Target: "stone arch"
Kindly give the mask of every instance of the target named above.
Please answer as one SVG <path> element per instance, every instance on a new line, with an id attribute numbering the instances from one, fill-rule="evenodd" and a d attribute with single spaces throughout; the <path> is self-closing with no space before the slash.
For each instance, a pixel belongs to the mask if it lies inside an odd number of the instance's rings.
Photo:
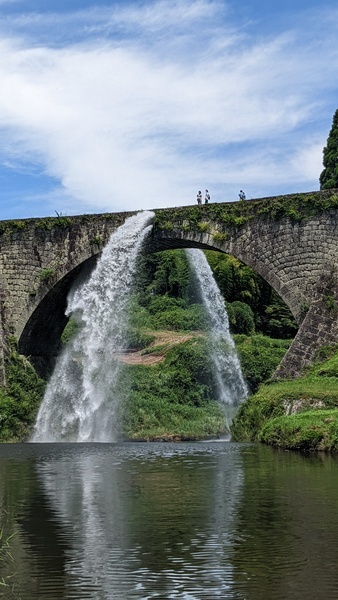
<path id="1" fill-rule="evenodd" d="M 60 350 L 60 338 L 69 318 L 65 314 L 67 303 L 67 298 L 71 289 L 75 284 L 85 280 L 94 268 L 97 261 L 98 253 L 86 259 L 69 271 L 54 284 L 47 292 L 40 301 L 35 301 L 35 306 L 25 325 L 19 338 L 18 345 L 19 352 L 29 357 L 32 363 L 39 375 L 45 377 L 50 374 L 55 364 L 56 358 Z"/>
<path id="2" fill-rule="evenodd" d="M 214 243 L 209 234 L 192 234 L 182 237 L 177 235 L 177 232 L 173 232 L 173 236 L 167 233 L 165 236 L 162 232 L 155 231 L 149 240 L 147 246 L 148 252 L 154 252 L 173 249 L 195 248 L 215 251 L 231 255 L 250 267 L 270 285 L 287 305 L 298 324 L 302 321 L 303 315 L 302 307 L 306 304 L 305 296 L 297 286 L 283 282 L 274 268 L 266 264 L 258 258 L 238 247 L 230 241 L 219 244 Z"/>

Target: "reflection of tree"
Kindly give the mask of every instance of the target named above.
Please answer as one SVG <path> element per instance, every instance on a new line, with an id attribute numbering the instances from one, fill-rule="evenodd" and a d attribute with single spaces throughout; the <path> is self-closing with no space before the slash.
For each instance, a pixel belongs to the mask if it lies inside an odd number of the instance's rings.
<path id="1" fill-rule="evenodd" d="M 242 499 L 236 510 L 236 528 L 233 532 L 231 559 L 234 579 L 233 590 L 240 595 L 234 597 L 258 600 L 269 598 L 276 600 L 289 600 L 329 598 L 337 599 L 338 572 L 331 567 L 336 564 L 336 552 L 338 528 L 337 494 L 338 482 L 334 474 L 338 464 L 330 457 L 308 457 L 293 453 L 278 452 L 262 446 L 256 446 L 242 451 L 244 478 Z"/>

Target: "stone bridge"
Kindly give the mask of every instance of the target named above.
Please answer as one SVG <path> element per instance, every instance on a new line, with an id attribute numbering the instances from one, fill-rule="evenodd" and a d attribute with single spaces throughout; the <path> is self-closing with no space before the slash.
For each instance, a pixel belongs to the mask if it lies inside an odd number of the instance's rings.
<path id="1" fill-rule="evenodd" d="M 251 267 L 273 287 L 289 307 L 299 325 L 298 333 L 289 350 L 276 372 L 275 377 L 296 377 L 314 358 L 319 347 L 336 343 L 338 330 L 338 190 L 282 196 L 234 203 L 212 203 L 208 205 L 155 210 L 154 226 L 145 246 L 146 252 L 189 247 L 209 249 L 231 254 Z M 4 357 L 10 335 L 14 335 L 18 341 L 20 354 L 28 355 L 40 374 L 47 375 L 60 348 L 60 337 L 67 320 L 65 313 L 67 295 L 73 283 L 88 275 L 113 231 L 134 213 L 126 212 L 68 217 L 63 216 L 0 222 L 0 382 L 5 383 Z"/>

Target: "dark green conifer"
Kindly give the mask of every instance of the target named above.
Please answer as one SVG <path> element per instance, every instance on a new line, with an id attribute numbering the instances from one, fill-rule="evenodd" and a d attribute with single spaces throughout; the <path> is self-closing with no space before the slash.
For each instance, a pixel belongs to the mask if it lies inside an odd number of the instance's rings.
<path id="1" fill-rule="evenodd" d="M 338 188 L 338 108 L 334 114 L 332 127 L 326 145 L 323 150 L 323 161 L 324 169 L 320 176 L 320 190 Z"/>

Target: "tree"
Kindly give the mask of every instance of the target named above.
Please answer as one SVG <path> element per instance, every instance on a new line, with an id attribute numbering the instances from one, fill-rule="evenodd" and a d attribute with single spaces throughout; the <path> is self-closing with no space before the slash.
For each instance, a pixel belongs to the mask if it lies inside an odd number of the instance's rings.
<path id="1" fill-rule="evenodd" d="M 320 190 L 338 188 L 338 108 L 334 114 L 332 127 L 328 138 L 326 147 L 323 150 L 323 161 L 324 169 L 320 176 Z"/>

